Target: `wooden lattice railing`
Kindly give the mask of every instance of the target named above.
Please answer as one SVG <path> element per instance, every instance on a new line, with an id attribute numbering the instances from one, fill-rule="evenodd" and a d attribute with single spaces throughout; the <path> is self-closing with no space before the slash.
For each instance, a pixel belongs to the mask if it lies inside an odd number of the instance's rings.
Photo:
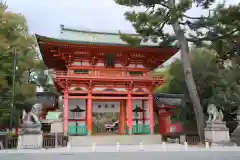
<path id="1" fill-rule="evenodd" d="M 45 148 L 53 148 L 57 147 L 66 146 L 67 144 L 67 137 L 62 134 L 45 133 L 43 135 L 43 142 L 42 147 Z M 18 137 L 16 136 L 10 137 L 6 135 L 4 136 L 0 136 L 0 149 L 12 149 L 17 148 L 18 142 Z"/>
<path id="2" fill-rule="evenodd" d="M 106 72 L 94 71 L 90 71 L 87 73 L 78 73 L 63 71 L 54 71 L 53 73 L 52 71 L 53 78 L 64 78 L 71 77 L 85 79 L 83 78 L 87 78 L 94 79 L 92 78 L 105 79 L 120 79 L 141 80 L 151 80 L 155 81 L 158 80 L 162 80 L 163 82 L 163 77 L 161 76 L 153 76 L 149 73 L 145 73 L 141 75 L 130 75 L 123 72 L 118 71 L 112 72 Z"/>

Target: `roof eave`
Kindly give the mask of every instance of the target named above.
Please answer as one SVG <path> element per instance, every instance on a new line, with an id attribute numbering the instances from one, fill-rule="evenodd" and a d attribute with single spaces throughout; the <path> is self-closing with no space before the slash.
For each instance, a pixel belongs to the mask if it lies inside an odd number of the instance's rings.
<path id="1" fill-rule="evenodd" d="M 54 38 L 45 36 L 40 36 L 42 35 L 35 34 L 36 40 L 37 38 L 38 43 L 40 43 L 40 41 L 52 41 L 66 43 L 75 45 L 73 44 L 87 44 L 109 46 L 120 46 L 136 48 L 176 48 L 174 49 L 178 50 L 178 48 L 174 46 L 159 46 L 155 45 L 157 46 L 151 45 L 140 45 L 136 47 L 132 47 L 131 45 L 127 44 L 111 43 L 94 42 L 80 41 L 74 40 L 70 40 Z"/>

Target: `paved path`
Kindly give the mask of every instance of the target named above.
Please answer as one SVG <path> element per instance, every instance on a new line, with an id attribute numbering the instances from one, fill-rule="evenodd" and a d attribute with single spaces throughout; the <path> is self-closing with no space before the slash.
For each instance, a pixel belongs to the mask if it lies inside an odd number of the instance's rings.
<path id="1" fill-rule="evenodd" d="M 195 151 L 191 152 L 184 152 L 179 151 L 175 152 L 125 152 L 127 153 L 121 152 L 108 152 L 110 153 L 103 152 L 85 153 L 63 154 L 56 153 L 44 154 L 10 154 L 0 155 L 0 159 L 3 160 L 80 160 L 78 159 L 85 160 L 138 160 L 239 160 L 240 158 L 240 153 L 235 151 L 235 152 L 198 152 Z"/>
<path id="2" fill-rule="evenodd" d="M 96 146 L 96 150 L 94 152 L 91 146 L 87 147 L 85 146 L 77 147 L 73 147 L 69 150 L 65 148 L 34 150 L 0 150 L 0 160 L 62 160 L 80 160 L 78 159 L 87 160 L 135 160 L 133 159 L 142 160 L 161 160 L 208 160 L 240 160 L 240 147 L 216 147 L 208 149 L 205 148 L 189 147 L 186 151 L 184 145 L 172 144 L 167 145 L 144 145 L 142 148 L 138 145 L 132 145 L 120 146 L 120 151 L 116 151 L 116 146 Z"/>

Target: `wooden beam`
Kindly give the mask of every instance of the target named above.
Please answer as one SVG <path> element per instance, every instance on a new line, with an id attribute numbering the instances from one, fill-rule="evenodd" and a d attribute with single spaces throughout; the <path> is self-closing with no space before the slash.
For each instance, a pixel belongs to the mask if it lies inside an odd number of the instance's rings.
<path id="1" fill-rule="evenodd" d="M 92 96 L 92 99 L 101 100 L 114 100 L 127 99 L 127 97 L 113 97 L 103 96 L 105 97 L 99 96 Z"/>
<path id="2" fill-rule="evenodd" d="M 109 77 L 103 76 L 94 76 L 86 75 L 86 76 L 82 74 L 76 75 L 78 74 L 73 74 L 69 75 L 58 75 L 57 74 L 56 79 L 63 80 L 65 79 L 79 81 L 86 81 L 91 80 L 97 82 L 128 82 L 132 81 L 139 82 L 147 83 L 148 82 L 152 83 L 157 82 L 155 83 L 159 83 L 164 80 L 160 78 L 158 79 L 159 78 L 144 77 L 133 77 L 135 76 L 124 77 L 120 76 L 116 77 L 107 76 Z"/>
<path id="3" fill-rule="evenodd" d="M 116 99 L 94 99 L 93 102 L 120 102 L 122 100 Z"/>
<path id="4" fill-rule="evenodd" d="M 123 99 L 127 99 L 127 97 L 110 97 L 106 96 L 102 97 L 98 96 L 93 96 L 92 99 L 101 100 L 101 99 L 104 100 L 117 100 L 120 99 L 118 100 Z M 148 97 L 132 97 L 132 99 L 139 100 L 148 99 Z"/>
<path id="5" fill-rule="evenodd" d="M 68 99 L 87 99 L 87 96 L 68 96 Z"/>
<path id="6" fill-rule="evenodd" d="M 75 52 L 75 51 L 90 52 L 110 53 L 118 52 L 122 52 L 126 53 L 126 52 L 141 54 L 156 54 L 169 52 L 170 55 L 172 52 L 176 53 L 178 49 L 176 48 L 167 48 L 151 47 L 153 48 L 148 47 L 144 48 L 144 47 L 139 48 L 135 48 L 128 46 L 112 46 L 106 45 L 88 44 L 72 44 L 61 42 L 53 42 L 48 41 L 47 44 L 50 45 L 62 47 L 62 51 L 67 51 L 71 50 Z"/>
<path id="7" fill-rule="evenodd" d="M 137 100 L 145 100 L 149 98 L 147 97 L 132 97 L 132 99 Z"/>
<path id="8" fill-rule="evenodd" d="M 121 91 L 93 91 L 93 94 L 110 94 L 114 95 L 118 94 L 119 95 L 123 94 L 127 94 L 127 92 Z"/>
<path id="9" fill-rule="evenodd" d="M 70 90 L 69 93 L 72 94 L 87 94 L 89 92 L 87 91 L 82 91 L 74 90 Z"/>
<path id="10" fill-rule="evenodd" d="M 96 94 L 103 95 L 101 94 L 116 95 L 127 95 L 127 91 L 123 92 L 125 91 L 93 91 L 92 94 Z M 87 91 L 82 91 L 72 90 L 74 91 L 69 91 L 69 94 L 86 94 L 89 92 Z M 144 95 L 148 94 L 148 92 L 132 92 L 133 95 Z"/>
<path id="11" fill-rule="evenodd" d="M 151 71 L 150 69 L 142 68 L 126 68 L 120 67 L 110 68 L 106 68 L 103 66 L 95 66 L 94 69 L 96 71 L 104 71 L 102 72 L 107 71 L 138 71 L 147 72 Z M 91 70 L 94 68 L 91 66 L 81 66 L 73 65 L 70 67 L 68 68 L 73 70 L 76 69 L 84 69 Z"/>

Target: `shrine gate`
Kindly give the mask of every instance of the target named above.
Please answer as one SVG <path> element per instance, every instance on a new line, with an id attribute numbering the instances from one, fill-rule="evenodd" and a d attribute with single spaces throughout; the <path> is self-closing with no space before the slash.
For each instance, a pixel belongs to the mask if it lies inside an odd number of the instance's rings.
<path id="1" fill-rule="evenodd" d="M 85 31 L 67 28 L 61 24 L 61 38 L 52 38 L 39 35 L 36 35 L 37 40 L 45 65 L 52 70 L 52 75 L 55 86 L 59 92 L 63 94 L 64 100 L 64 133 L 70 135 L 78 134 L 79 135 L 91 135 L 94 133 L 93 124 L 93 113 L 107 111 L 118 112 L 117 118 L 118 122 L 118 134 L 154 134 L 154 116 L 153 93 L 156 88 L 164 83 L 164 78 L 151 75 L 151 71 L 156 68 L 176 53 L 178 48 L 164 46 L 160 47 L 148 42 L 144 43 L 137 47 L 132 47 L 122 41 L 117 33 L 106 33 Z"/>

